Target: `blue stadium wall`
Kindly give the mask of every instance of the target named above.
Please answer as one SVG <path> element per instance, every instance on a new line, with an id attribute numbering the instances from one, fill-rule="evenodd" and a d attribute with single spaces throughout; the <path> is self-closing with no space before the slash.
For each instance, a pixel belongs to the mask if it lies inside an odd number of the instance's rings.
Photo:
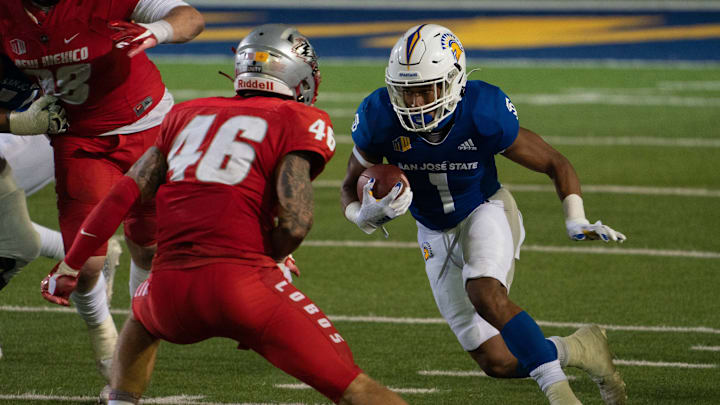
<path id="1" fill-rule="evenodd" d="M 720 2 L 610 2 L 612 6 L 592 7 L 593 3 L 555 2 L 552 7 L 536 7 L 541 3 L 493 2 L 472 2 L 446 3 L 439 1 L 432 7 L 422 8 L 429 3 L 394 3 L 390 0 L 391 8 L 372 6 L 356 7 L 359 2 L 329 3 L 325 6 L 314 3 L 309 7 L 288 7 L 269 2 L 270 7 L 232 5 L 248 3 L 240 1 L 215 2 L 211 5 L 199 0 L 191 3 L 203 13 L 207 22 L 206 30 L 190 44 L 160 46 L 150 51 L 152 55 L 178 54 L 199 56 L 232 55 L 232 49 L 253 26 L 266 23 L 284 23 L 293 25 L 310 38 L 321 58 L 385 59 L 396 39 L 411 26 L 424 23 L 439 23 L 453 29 L 462 41 L 469 59 L 504 59 L 619 60 L 713 62 L 720 60 Z M 456 7 L 438 8 L 445 4 L 455 4 Z M 583 4 L 582 8 L 570 9 L 578 4 Z M 657 7 L 656 3 L 673 6 Z"/>

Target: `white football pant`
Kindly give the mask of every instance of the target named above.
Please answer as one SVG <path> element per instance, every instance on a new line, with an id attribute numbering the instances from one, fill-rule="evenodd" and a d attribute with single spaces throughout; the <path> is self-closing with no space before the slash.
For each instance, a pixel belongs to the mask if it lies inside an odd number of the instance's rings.
<path id="1" fill-rule="evenodd" d="M 4 282 L 8 282 L 10 278 L 22 267 L 34 259 L 41 253 L 42 241 L 29 218 L 25 198 L 43 187 L 54 179 L 53 151 L 46 136 L 19 136 L 3 133 L 0 136 L 0 158 L 7 159 L 7 165 L 0 174 L 0 257 L 10 258 L 16 260 L 15 268 L 4 274 Z"/>
<path id="2" fill-rule="evenodd" d="M 0 158 L 5 158 L 12 168 L 14 178 L 19 188 L 23 190 L 28 197 L 54 180 L 54 161 L 52 148 L 47 137 L 42 135 L 32 136 L 19 136 L 0 132 Z"/>
<path id="3" fill-rule="evenodd" d="M 462 346 L 467 351 L 475 350 L 483 343 L 500 332 L 478 315 L 465 290 L 466 280 L 484 277 L 489 277 L 499 280 L 509 291 L 514 275 L 514 261 L 519 258 L 520 247 L 525 237 L 525 232 L 522 222 L 522 217 L 511 194 L 505 188 L 500 188 L 487 202 L 479 206 L 454 228 L 438 231 L 429 229 L 418 222 L 418 241 L 426 263 L 426 271 L 437 306 Z"/>

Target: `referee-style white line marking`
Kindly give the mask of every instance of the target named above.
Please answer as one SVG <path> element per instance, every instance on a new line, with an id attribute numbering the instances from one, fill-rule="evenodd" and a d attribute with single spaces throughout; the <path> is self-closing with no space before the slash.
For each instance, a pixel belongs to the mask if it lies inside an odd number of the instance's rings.
<path id="1" fill-rule="evenodd" d="M 435 388 L 407 388 L 389 387 L 387 388 L 397 393 L 408 394 L 423 394 L 436 393 L 440 391 Z M 296 383 L 292 384 L 274 384 L 274 387 L 283 389 L 302 390 L 308 389 L 312 389 L 312 387 L 306 384 L 302 383 Z"/>
<path id="2" fill-rule="evenodd" d="M 720 335 L 720 329 L 701 326 L 695 327 L 661 326 L 631 325 L 620 325 L 600 324 L 600 326 L 608 330 L 621 331 L 646 332 L 661 333 L 691 333 L 714 334 Z M 333 315 L 327 315 L 334 322 L 355 322 L 378 323 L 403 324 L 444 324 L 447 322 L 442 318 L 423 318 L 401 317 L 367 316 Z M 72 308 L 62 307 L 30 307 L 1 305 L 0 312 L 34 312 L 67 313 L 69 314 L 77 312 Z M 576 329 L 590 324 L 575 322 L 559 322 L 535 320 L 541 326 Z M 112 309 L 111 314 L 128 315 L 129 311 L 125 309 Z"/>
<path id="3" fill-rule="evenodd" d="M 690 348 L 691 350 L 700 351 L 705 351 L 720 352 L 720 346 L 711 346 L 695 345 Z"/>

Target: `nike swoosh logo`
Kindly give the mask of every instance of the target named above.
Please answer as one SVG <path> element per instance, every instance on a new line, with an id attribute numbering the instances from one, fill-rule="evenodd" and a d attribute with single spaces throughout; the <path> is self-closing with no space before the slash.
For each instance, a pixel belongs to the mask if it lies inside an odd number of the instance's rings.
<path id="1" fill-rule="evenodd" d="M 83 229 L 81 229 L 80 232 L 81 235 L 97 238 L 97 235 L 92 234 L 87 232 Z"/>
<path id="2" fill-rule="evenodd" d="M 64 43 L 67 44 L 68 44 L 73 40 L 80 34 L 78 33 L 77 33 L 69 38 L 64 39 Z"/>

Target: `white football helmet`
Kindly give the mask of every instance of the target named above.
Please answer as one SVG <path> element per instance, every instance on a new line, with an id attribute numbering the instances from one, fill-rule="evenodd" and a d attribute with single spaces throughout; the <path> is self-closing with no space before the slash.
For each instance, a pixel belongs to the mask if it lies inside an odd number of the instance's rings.
<path id="1" fill-rule="evenodd" d="M 458 38 L 447 28 L 434 24 L 423 24 L 409 29 L 398 41 L 392 49 L 386 73 L 385 79 L 391 102 L 401 124 L 406 130 L 416 132 L 429 132 L 436 128 L 443 120 L 451 115 L 462 97 L 467 80 L 466 69 L 466 58 L 464 49 Z M 415 105 L 419 96 L 425 101 L 424 105 Z"/>
<path id="2" fill-rule="evenodd" d="M 288 96 L 297 101 L 312 106 L 316 100 L 320 77 L 316 54 L 308 39 L 293 27 L 281 24 L 266 24 L 256 28 L 247 35 L 238 45 L 235 57 L 235 74 L 234 85 L 236 92 L 247 91 L 269 92 Z"/>

